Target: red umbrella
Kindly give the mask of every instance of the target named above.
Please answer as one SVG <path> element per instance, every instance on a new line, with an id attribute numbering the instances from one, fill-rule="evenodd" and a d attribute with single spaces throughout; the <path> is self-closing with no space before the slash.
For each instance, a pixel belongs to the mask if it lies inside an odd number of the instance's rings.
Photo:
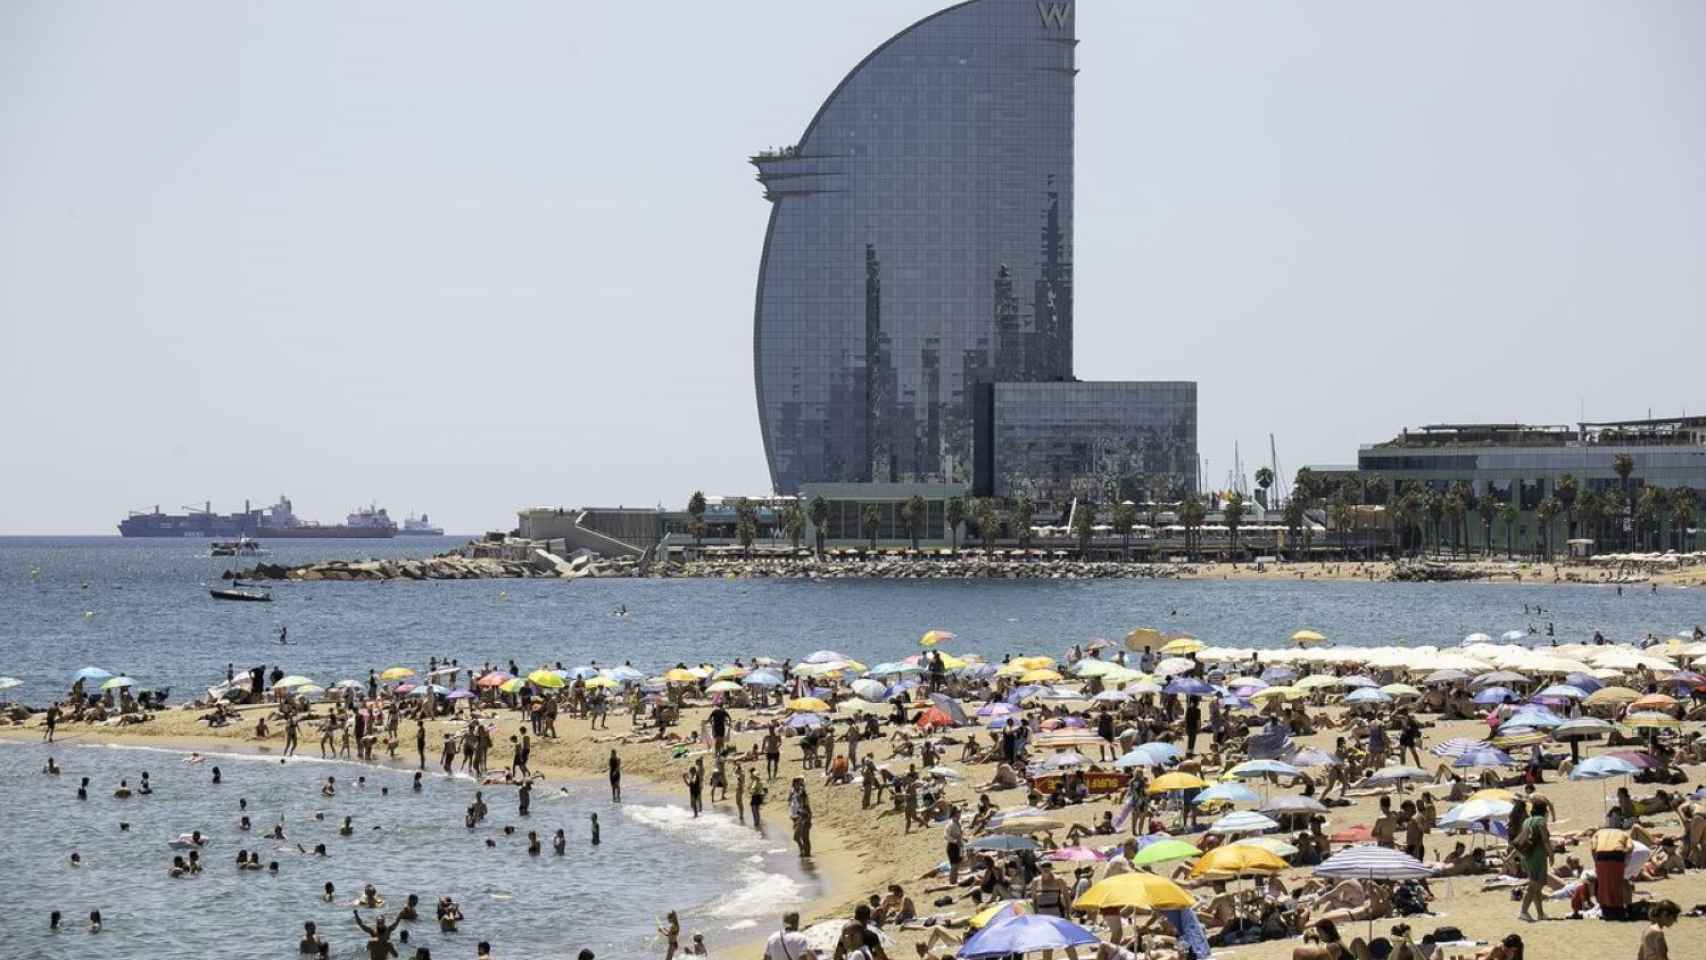
<path id="1" fill-rule="evenodd" d="M 498 687 L 512 678 L 510 674 L 500 671 L 495 671 L 484 675 L 476 681 L 476 685 L 482 687 Z"/>

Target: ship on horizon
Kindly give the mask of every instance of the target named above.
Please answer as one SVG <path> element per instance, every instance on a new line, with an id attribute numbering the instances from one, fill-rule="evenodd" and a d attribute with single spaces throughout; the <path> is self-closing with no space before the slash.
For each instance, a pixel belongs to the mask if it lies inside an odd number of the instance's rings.
<path id="1" fill-rule="evenodd" d="M 398 535 L 405 536 L 429 536 L 442 537 L 445 533 L 443 528 L 430 523 L 428 515 L 424 513 L 417 517 L 412 514 L 405 518 L 401 527 L 398 531 Z"/>
<path id="2" fill-rule="evenodd" d="M 246 500 L 242 513 L 218 514 L 212 511 L 210 501 L 201 509 L 186 506 L 187 514 L 167 515 L 156 505 L 152 512 L 132 512 L 117 526 L 122 537 L 201 537 L 271 539 L 391 538 L 397 535 L 398 527 L 385 510 L 375 504 L 358 509 L 347 516 L 345 524 L 327 525 L 298 518 L 288 497 L 281 495 L 277 503 L 267 509 L 252 509 Z"/>

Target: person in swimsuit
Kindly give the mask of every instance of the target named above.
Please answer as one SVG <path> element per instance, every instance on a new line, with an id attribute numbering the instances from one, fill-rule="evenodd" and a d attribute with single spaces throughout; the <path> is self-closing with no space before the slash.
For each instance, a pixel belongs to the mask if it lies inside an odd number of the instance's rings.
<path id="1" fill-rule="evenodd" d="M 665 918 L 667 924 L 658 928 L 658 933 L 666 939 L 666 951 L 664 960 L 673 960 L 679 949 L 680 927 L 679 919 L 675 911 L 670 911 Z"/>
<path id="2" fill-rule="evenodd" d="M 608 774 L 611 791 L 612 802 L 621 803 L 621 760 L 616 750 L 612 748 L 608 762 Z"/>
<path id="3" fill-rule="evenodd" d="M 1346 960 L 1350 955 L 1332 921 L 1323 919 L 1316 922 L 1312 930 L 1305 934 L 1306 943 L 1294 949 L 1292 955 L 1293 960 Z"/>
<path id="4" fill-rule="evenodd" d="M 352 910 L 357 926 L 370 937 L 367 946 L 369 960 L 388 960 L 395 950 L 390 941 L 391 936 L 396 927 L 389 924 L 383 915 L 377 915 L 373 926 L 369 927 L 361 918 L 358 910 Z M 368 886 L 368 891 L 372 892 L 372 887 Z"/>

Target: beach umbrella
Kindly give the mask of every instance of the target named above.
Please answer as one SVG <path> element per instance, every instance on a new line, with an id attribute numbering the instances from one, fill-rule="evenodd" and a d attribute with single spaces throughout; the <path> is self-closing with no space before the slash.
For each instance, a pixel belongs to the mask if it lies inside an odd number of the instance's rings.
<path id="1" fill-rule="evenodd" d="M 1297 767 L 1279 760 L 1267 759 L 1256 759 L 1242 762 L 1227 771 L 1228 775 L 1242 779 L 1261 777 L 1270 774 L 1281 776 L 1298 776 L 1302 771 Z"/>
<path id="2" fill-rule="evenodd" d="M 103 680 L 114 676 L 108 671 L 97 667 L 89 666 L 81 669 L 72 675 L 72 682 L 74 683 L 79 680 Z"/>
<path id="3" fill-rule="evenodd" d="M 1161 660 L 1155 667 L 1153 673 L 1158 677 L 1189 673 L 1197 668 L 1197 662 L 1183 657 L 1172 657 Z"/>
<path id="4" fill-rule="evenodd" d="M 525 678 L 513 677 L 505 681 L 497 688 L 502 692 L 507 693 L 516 693 L 526 686 L 527 682 Z"/>
<path id="5" fill-rule="evenodd" d="M 688 669 L 677 667 L 669 670 L 663 674 L 663 678 L 666 682 L 695 684 L 701 679 L 698 675 Z"/>
<path id="6" fill-rule="evenodd" d="M 1452 738 L 1430 747 L 1430 752 L 1437 756 L 1445 758 L 1455 758 L 1485 747 L 1486 742 L 1464 738 Z"/>
<path id="7" fill-rule="evenodd" d="M 1029 900 L 1002 900 L 985 907 L 967 921 L 968 927 L 973 930 L 979 929 L 991 922 L 1008 916 L 1029 914 L 1034 912 Z"/>
<path id="8" fill-rule="evenodd" d="M 1180 676 L 1170 681 L 1165 688 L 1166 694 L 1179 695 L 1211 695 L 1214 691 L 1214 687 L 1197 678 Z"/>
<path id="9" fill-rule="evenodd" d="M 128 676 L 120 676 L 108 679 L 100 685 L 100 690 L 108 690 L 129 687 L 133 686 L 136 682 Z"/>
<path id="10" fill-rule="evenodd" d="M 449 689 L 443 686 L 429 683 L 415 687 L 410 693 L 411 696 L 440 695 L 449 694 Z"/>
<path id="11" fill-rule="evenodd" d="M 1083 927 L 1058 917 L 1036 914 L 1010 915 L 993 921 L 966 940 L 955 955 L 962 958 L 999 957 L 1049 950 L 1094 946 L 1100 942 L 1097 936 Z"/>
<path id="12" fill-rule="evenodd" d="M 1286 815 L 1328 813 L 1328 808 L 1319 801 L 1311 797 L 1296 795 L 1279 795 L 1261 804 L 1258 811 L 1267 815 Z"/>
<path id="13" fill-rule="evenodd" d="M 1166 642 L 1161 632 L 1153 628 L 1145 627 L 1138 627 L 1126 634 L 1125 641 L 1127 648 L 1134 651 L 1141 650 L 1147 647 L 1157 647 Z"/>
<path id="14" fill-rule="evenodd" d="M 1345 679 L 1332 674 L 1312 674 L 1297 681 L 1294 685 L 1297 689 L 1310 690 L 1335 688 L 1349 685 Z"/>
<path id="15" fill-rule="evenodd" d="M 1240 876 L 1261 873 L 1270 873 L 1287 869 L 1289 865 L 1271 852 L 1260 847 L 1236 843 L 1211 849 L 1200 858 L 1191 871 L 1192 877 L 1201 877 L 1205 875 Z"/>
<path id="16" fill-rule="evenodd" d="M 1471 683 L 1472 686 L 1481 687 L 1498 684 L 1525 683 L 1529 678 L 1524 675 L 1513 671 L 1495 670 L 1477 676 Z"/>
<path id="17" fill-rule="evenodd" d="M 501 687 L 504 683 L 512 678 L 510 674 L 502 671 L 494 671 L 483 675 L 474 682 L 476 686 L 489 688 L 494 687 Z"/>
<path id="18" fill-rule="evenodd" d="M 794 729 L 805 729 L 822 725 L 825 720 L 820 715 L 813 713 L 796 713 L 786 721 L 785 726 Z"/>
<path id="19" fill-rule="evenodd" d="M 1448 668 L 1436 670 L 1426 675 L 1423 679 L 1424 683 L 1431 686 L 1459 682 L 1469 679 L 1469 674 L 1461 670 Z"/>
<path id="20" fill-rule="evenodd" d="M 1536 697 L 1548 697 L 1579 700 L 1587 697 L 1589 692 L 1579 687 L 1568 684 L 1552 684 L 1537 692 Z"/>
<path id="21" fill-rule="evenodd" d="M 1091 699 L 1094 702 L 1107 703 L 1118 703 L 1127 702 L 1132 699 L 1132 695 L 1120 690 L 1104 690 Z"/>
<path id="22" fill-rule="evenodd" d="M 1147 793 L 1154 794 L 1205 788 L 1210 785 L 1200 778 L 1190 774 L 1179 772 L 1171 772 L 1163 775 L 1150 782 L 1146 789 Z"/>
<path id="23" fill-rule="evenodd" d="M 706 693 L 726 693 L 739 692 L 744 689 L 741 684 L 730 680 L 721 680 L 712 683 L 706 687 Z"/>
<path id="24" fill-rule="evenodd" d="M 1568 674 L 1563 680 L 1567 684 L 1588 691 L 1590 695 L 1605 686 L 1602 681 L 1587 671 Z"/>
<path id="25" fill-rule="evenodd" d="M 1131 859 L 1133 866 L 1142 866 L 1193 858 L 1201 855 L 1202 851 L 1188 841 L 1171 838 L 1167 838 L 1145 845 Z"/>
<path id="26" fill-rule="evenodd" d="M 803 712 L 826 712 L 831 709 L 830 705 L 822 699 L 815 697 L 798 697 L 787 701 L 786 707 L 791 710 Z"/>
<path id="27" fill-rule="evenodd" d="M 1220 834 L 1259 832 L 1275 829 L 1279 826 L 1276 821 L 1260 813 L 1249 811 L 1239 811 L 1224 815 L 1212 823 L 1208 829 L 1212 832 Z"/>
<path id="28" fill-rule="evenodd" d="M 1284 761 L 1298 767 L 1310 767 L 1331 765 L 1339 762 L 1339 758 L 1329 752 L 1312 748 L 1307 748 L 1296 751 Z"/>
<path id="29" fill-rule="evenodd" d="M 447 700 L 460 700 L 472 698 L 476 695 L 470 690 L 466 689 L 456 689 L 447 695 Z"/>
<path id="30" fill-rule="evenodd" d="M 1079 753 L 1070 750 L 1053 754 L 1032 765 L 1034 768 L 1049 771 L 1060 770 L 1090 765 L 1091 761 L 1086 757 Z"/>
<path id="31" fill-rule="evenodd" d="M 643 681 L 645 677 L 644 673 L 626 664 L 604 670 L 604 675 L 622 683 L 629 683 Z"/>
<path id="32" fill-rule="evenodd" d="M 273 685 L 274 689 L 281 688 L 293 688 L 311 685 L 313 681 L 309 677 L 298 675 L 291 675 L 283 678 Z"/>
<path id="33" fill-rule="evenodd" d="M 1488 746 L 1465 754 L 1457 758 L 1452 765 L 1456 767 L 1497 766 L 1511 765 L 1515 762 L 1510 755 L 1502 750 Z"/>
<path id="34" fill-rule="evenodd" d="M 1569 774 L 1570 780 L 1594 780 L 1620 776 L 1627 776 L 1640 772 L 1640 767 L 1624 758 L 1610 755 L 1602 755 L 1582 762 L 1574 767 Z"/>
<path id="35" fill-rule="evenodd" d="M 1508 816 L 1514 806 L 1513 802 L 1491 798 L 1484 798 L 1477 800 L 1470 800 L 1451 808 L 1438 822 L 1439 827 L 1462 827 L 1476 822 Z"/>
<path id="36" fill-rule="evenodd" d="M 1225 681 L 1224 686 L 1235 689 L 1248 688 L 1253 691 L 1271 686 L 1268 682 L 1256 676 L 1238 676 Z M 1301 683 L 1297 685 L 1302 687 Z"/>
<path id="37" fill-rule="evenodd" d="M 784 681 L 780 676 L 766 671 L 754 671 L 743 679 L 744 684 L 750 686 L 772 687 L 781 685 Z"/>
<path id="38" fill-rule="evenodd" d="M 1561 741 L 1595 739 L 1605 736 L 1611 731 L 1615 729 L 1615 725 L 1607 721 L 1590 717 L 1579 717 L 1568 721 L 1552 729 L 1550 734 L 1553 739 Z"/>
<path id="39" fill-rule="evenodd" d="M 392 682 L 406 679 L 415 676 L 415 671 L 411 668 L 399 666 L 384 669 L 379 675 L 379 679 L 384 682 Z"/>
<path id="40" fill-rule="evenodd" d="M 1179 637 L 1168 642 L 1161 648 L 1160 653 L 1169 656 L 1181 656 L 1201 652 L 1207 645 L 1196 639 L 1188 637 Z"/>
<path id="41" fill-rule="evenodd" d="M 956 635 L 946 630 L 932 629 L 923 634 L 920 640 L 920 645 L 927 648 L 933 648 L 940 644 L 957 639 Z"/>
<path id="42" fill-rule="evenodd" d="M 1477 704 L 1485 705 L 1500 704 L 1520 699 L 1518 695 L 1505 686 L 1490 686 L 1482 689 L 1475 694 L 1473 701 Z"/>
<path id="43" fill-rule="evenodd" d="M 608 676 L 598 676 L 585 681 L 584 686 L 588 689 L 614 688 L 620 685 L 616 679 Z"/>
<path id="44" fill-rule="evenodd" d="M 1182 751 L 1172 744 L 1157 742 L 1153 742 L 1140 745 L 1123 755 L 1114 764 L 1119 768 L 1165 766 L 1182 756 Z"/>
<path id="45" fill-rule="evenodd" d="M 1265 850 L 1277 857 L 1288 860 L 1299 852 L 1297 847 L 1276 836 L 1260 836 L 1244 838 L 1238 841 L 1238 845 L 1250 846 Z"/>
<path id="46" fill-rule="evenodd" d="M 1507 751 L 1530 746 L 1546 742 L 1549 736 L 1546 732 L 1526 727 L 1519 727 L 1514 726 L 1507 728 L 1501 728 L 1500 733 L 1490 741 L 1491 745 Z"/>
<path id="47" fill-rule="evenodd" d="M 1340 682 L 1345 686 L 1354 688 L 1377 687 L 1379 686 L 1378 682 L 1372 678 L 1365 675 L 1358 674 L 1340 678 Z M 1301 687 L 1301 681 L 1297 685 Z"/>
<path id="48" fill-rule="evenodd" d="M 993 834 L 976 839 L 967 844 L 967 848 L 973 850 L 1000 852 L 1035 851 L 1041 848 L 1038 842 L 1026 836 Z"/>
<path id="49" fill-rule="evenodd" d="M 1426 879 L 1434 874 L 1433 868 L 1398 850 L 1371 844 L 1362 844 L 1344 849 L 1327 858 L 1313 870 L 1314 875 L 1338 879 L 1364 878 L 1378 880 Z"/>
<path id="50" fill-rule="evenodd" d="M 1394 698 L 1411 697 L 1422 697 L 1422 690 L 1408 684 L 1400 683 L 1385 684 L 1378 689 Z"/>
<path id="51" fill-rule="evenodd" d="M 1253 693 L 1248 698 L 1253 701 L 1266 701 L 1276 699 L 1297 699 L 1306 696 L 1308 692 L 1291 686 L 1272 686 Z"/>
<path id="52" fill-rule="evenodd" d="M 1039 668 L 1026 671 L 1021 675 L 1020 682 L 1028 684 L 1052 683 L 1063 679 L 1062 675 L 1050 668 Z"/>
<path id="53" fill-rule="evenodd" d="M 872 701 L 880 701 L 886 699 L 887 687 L 879 681 L 868 679 L 856 679 L 850 685 L 851 690 L 859 696 Z"/>
<path id="54" fill-rule="evenodd" d="M 1297 677 L 1297 671 L 1291 667 L 1283 664 L 1274 664 L 1264 669 L 1261 678 L 1271 683 L 1289 683 Z"/>
<path id="55" fill-rule="evenodd" d="M 1291 642 L 1301 648 L 1324 645 L 1328 642 L 1324 635 L 1311 629 L 1300 629 L 1291 635 Z"/>
<path id="56" fill-rule="evenodd" d="M 1001 701 L 994 701 L 980 706 L 976 711 L 976 715 L 982 717 L 1001 717 L 1020 712 L 1020 707 Z"/>
<path id="57" fill-rule="evenodd" d="M 527 676 L 527 681 L 541 688 L 550 689 L 558 689 L 564 687 L 566 683 L 563 678 L 553 671 L 544 669 L 539 669 L 534 671 Z"/>
<path id="58" fill-rule="evenodd" d="M 1076 676 L 1085 678 L 1106 675 L 1122 669 L 1117 663 L 1093 658 L 1088 658 L 1080 661 L 1072 667 L 1071 672 Z"/>
<path id="59" fill-rule="evenodd" d="M 1672 715 L 1656 712 L 1636 712 L 1629 714 L 1623 718 L 1622 723 L 1627 726 L 1638 730 L 1643 729 L 1665 729 L 1679 727 L 1682 723 Z"/>
<path id="60" fill-rule="evenodd" d="M 1346 696 L 1343 702 L 1350 704 L 1375 703 L 1392 703 L 1393 697 L 1377 688 L 1362 688 L 1354 691 Z"/>
<path id="61" fill-rule="evenodd" d="M 326 693 L 326 688 L 312 684 L 307 684 L 294 688 L 295 694 L 304 697 L 312 697 L 322 695 Z"/>
<path id="62" fill-rule="evenodd" d="M 1089 887 L 1072 905 L 1074 910 L 1089 911 L 1130 908 L 1152 910 L 1187 909 L 1195 905 L 1195 897 L 1170 879 L 1145 872 L 1130 872 L 1105 879 Z M 1195 849 L 1176 841 L 1179 845 L 1193 850 L 1188 856 L 1197 855 Z M 1167 861 L 1156 860 L 1149 863 Z"/>
<path id="63" fill-rule="evenodd" d="M 1667 695 L 1656 693 L 1649 693 L 1630 703 L 1630 709 L 1635 711 L 1654 710 L 1663 711 L 1673 709 L 1677 704 L 1677 700 Z"/>
<path id="64" fill-rule="evenodd" d="M 1256 803 L 1261 800 L 1256 793 L 1237 783 L 1220 783 L 1212 786 L 1200 792 L 1193 798 L 1192 802 L 1199 805 L 1214 802 L 1239 803 Z"/>
<path id="65" fill-rule="evenodd" d="M 1505 726 L 1516 727 L 1526 727 L 1541 730 L 1549 730 L 1563 724 L 1564 719 L 1551 711 L 1535 705 L 1525 705 L 1516 711 L 1501 724 L 1501 731 Z"/>

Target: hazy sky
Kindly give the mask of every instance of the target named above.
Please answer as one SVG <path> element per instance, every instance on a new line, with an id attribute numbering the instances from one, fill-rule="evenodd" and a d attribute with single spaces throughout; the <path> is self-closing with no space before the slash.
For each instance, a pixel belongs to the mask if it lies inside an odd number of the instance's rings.
<path id="1" fill-rule="evenodd" d="M 8 0 L 0 19 L 0 533 L 110 532 L 128 508 L 292 495 L 301 514 L 330 521 L 372 498 L 401 514 L 424 509 L 457 533 L 512 525 L 517 505 L 680 504 L 691 490 L 754 494 L 768 486 L 752 386 L 753 287 L 768 209 L 745 158 L 757 148 L 794 141 L 835 83 L 870 49 L 946 0 L 539 3 L 111 3 Z M 1194 3 L 1078 0 L 1076 372 L 1085 379 L 1197 379 L 1209 480 L 1223 482 L 1237 440 L 1253 470 L 1275 432 L 1282 466 L 1353 461 L 1356 447 L 1420 423 L 1465 418 L 1552 422 L 1706 411 L 1700 377 L 1706 309 L 1706 4 L 1678 2 Z"/>

